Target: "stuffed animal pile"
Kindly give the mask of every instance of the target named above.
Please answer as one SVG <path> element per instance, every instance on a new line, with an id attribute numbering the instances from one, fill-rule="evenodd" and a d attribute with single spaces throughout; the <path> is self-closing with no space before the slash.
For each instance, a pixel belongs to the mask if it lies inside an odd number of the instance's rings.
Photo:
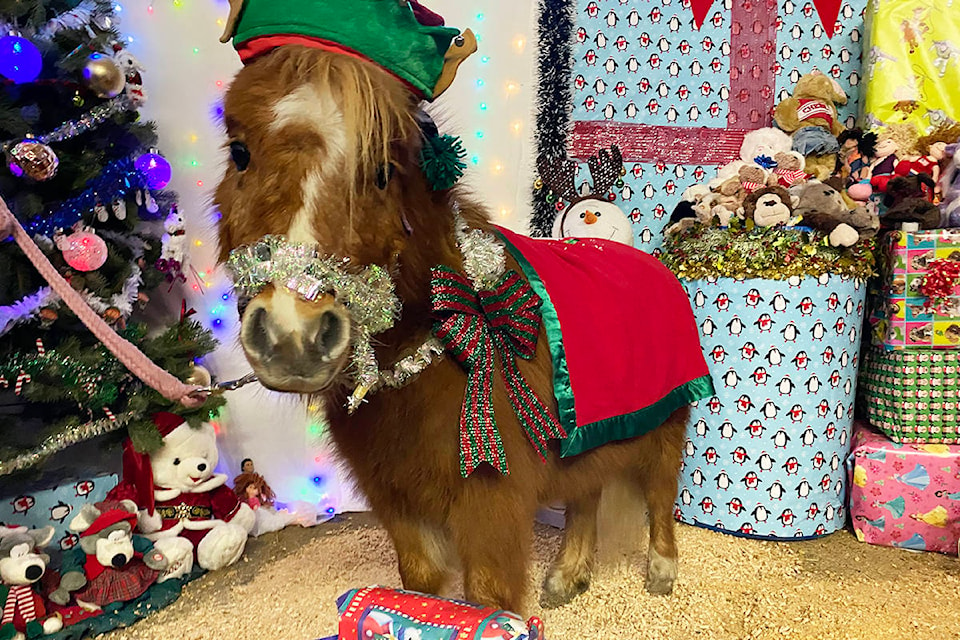
<path id="1" fill-rule="evenodd" d="M 687 188 L 673 213 L 667 234 L 677 233 L 697 224 L 726 227 L 734 217 L 747 226 L 801 226 L 824 232 L 832 246 L 846 247 L 876 235 L 881 228 L 897 228 L 905 222 L 916 222 L 922 230 L 960 225 L 960 124 L 948 125 L 923 133 L 910 124 L 890 125 L 876 131 L 845 128 L 838 118 L 837 106 L 846 104 L 848 98 L 835 80 L 817 71 L 799 78 L 791 96 L 781 101 L 774 110 L 775 126 L 747 133 L 738 158 L 721 167 L 712 181 Z"/>

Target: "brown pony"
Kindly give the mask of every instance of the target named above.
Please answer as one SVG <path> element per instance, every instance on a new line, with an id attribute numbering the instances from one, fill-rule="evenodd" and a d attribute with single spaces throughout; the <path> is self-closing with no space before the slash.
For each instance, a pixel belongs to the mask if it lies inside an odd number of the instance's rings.
<path id="1" fill-rule="evenodd" d="M 451 357 L 431 365 L 406 387 L 378 391 L 351 416 L 343 406 L 352 387 L 348 359 L 353 334 L 349 312 L 330 294 L 310 302 L 281 286 L 271 286 L 242 304 L 241 343 L 262 385 L 275 390 L 322 397 L 327 410 L 332 437 L 395 546 L 404 588 L 431 593 L 442 591 L 458 558 L 467 599 L 516 611 L 523 608 L 534 520 L 538 505 L 559 501 L 566 503 L 566 528 L 562 547 L 545 581 L 543 602 L 548 606 L 567 602 L 588 587 L 594 560 L 599 496 L 606 484 L 625 480 L 648 505 L 650 541 L 646 585 L 651 593 L 669 594 L 678 573 L 672 509 L 685 434 L 686 408 L 643 437 L 608 444 L 574 457 L 562 458 L 554 441 L 546 465 L 540 461 L 518 423 L 502 380 L 496 376 L 492 397 L 511 472 L 504 477 L 485 464 L 464 480 L 458 465 L 458 424 L 467 376 Z M 403 313 L 392 329 L 375 337 L 378 362 L 387 367 L 412 352 L 431 336 L 430 278 L 433 265 L 463 269 L 454 231 L 454 201 L 471 228 L 490 229 L 487 212 L 458 189 L 432 192 L 419 168 L 418 102 L 403 84 L 370 62 L 290 44 L 252 62 L 238 73 L 225 99 L 225 120 L 233 160 L 215 194 L 222 216 L 219 228 L 221 259 L 268 234 L 282 234 L 293 242 L 314 243 L 325 254 L 349 258 L 354 265 L 383 265 L 392 274 Z M 549 345 L 542 329 L 535 357 L 518 363 L 531 388 L 555 411 Z M 507 268 L 519 269 L 509 258 Z"/>

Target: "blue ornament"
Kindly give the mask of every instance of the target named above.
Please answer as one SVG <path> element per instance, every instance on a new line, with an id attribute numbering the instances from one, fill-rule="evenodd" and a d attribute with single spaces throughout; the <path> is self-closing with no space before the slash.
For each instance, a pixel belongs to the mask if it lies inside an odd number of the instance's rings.
<path id="1" fill-rule="evenodd" d="M 156 190 L 163 189 L 170 181 L 172 174 L 172 170 L 168 161 L 160 155 L 156 153 L 151 152 L 139 156 L 135 161 L 135 168 L 146 176 L 147 186 L 151 189 Z"/>
<path id="2" fill-rule="evenodd" d="M 32 42 L 25 38 L 9 35 L 0 38 L 0 74 L 11 80 L 16 84 L 28 83 L 34 81 L 40 74 L 43 65 L 41 53 Z"/>

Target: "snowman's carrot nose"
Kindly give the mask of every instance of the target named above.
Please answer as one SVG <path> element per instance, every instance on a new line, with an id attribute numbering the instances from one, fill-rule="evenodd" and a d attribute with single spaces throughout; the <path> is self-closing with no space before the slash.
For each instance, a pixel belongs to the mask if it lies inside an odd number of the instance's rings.
<path id="1" fill-rule="evenodd" d="M 598 220 L 598 216 L 587 209 L 584 220 L 586 224 L 595 224 Z"/>

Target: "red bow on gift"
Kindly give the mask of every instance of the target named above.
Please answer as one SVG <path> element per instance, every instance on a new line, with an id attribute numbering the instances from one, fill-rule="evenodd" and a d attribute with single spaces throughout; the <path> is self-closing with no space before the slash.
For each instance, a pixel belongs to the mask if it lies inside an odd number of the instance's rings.
<path id="1" fill-rule="evenodd" d="M 516 356 L 529 360 L 535 353 L 539 331 L 541 299 L 515 271 L 507 272 L 492 289 L 477 292 L 467 278 L 446 266 L 432 269 L 431 296 L 433 308 L 443 318 L 435 326 L 434 333 L 448 351 L 468 372 L 468 382 L 460 420 L 460 453 L 461 473 L 466 478 L 482 462 L 487 462 L 503 474 L 509 473 L 506 458 L 494 415 L 493 400 L 493 373 L 498 355 L 510 401 L 523 428 L 542 460 L 546 459 L 547 439 L 566 437 L 566 433 L 556 418 L 527 384 L 516 363 Z"/>

